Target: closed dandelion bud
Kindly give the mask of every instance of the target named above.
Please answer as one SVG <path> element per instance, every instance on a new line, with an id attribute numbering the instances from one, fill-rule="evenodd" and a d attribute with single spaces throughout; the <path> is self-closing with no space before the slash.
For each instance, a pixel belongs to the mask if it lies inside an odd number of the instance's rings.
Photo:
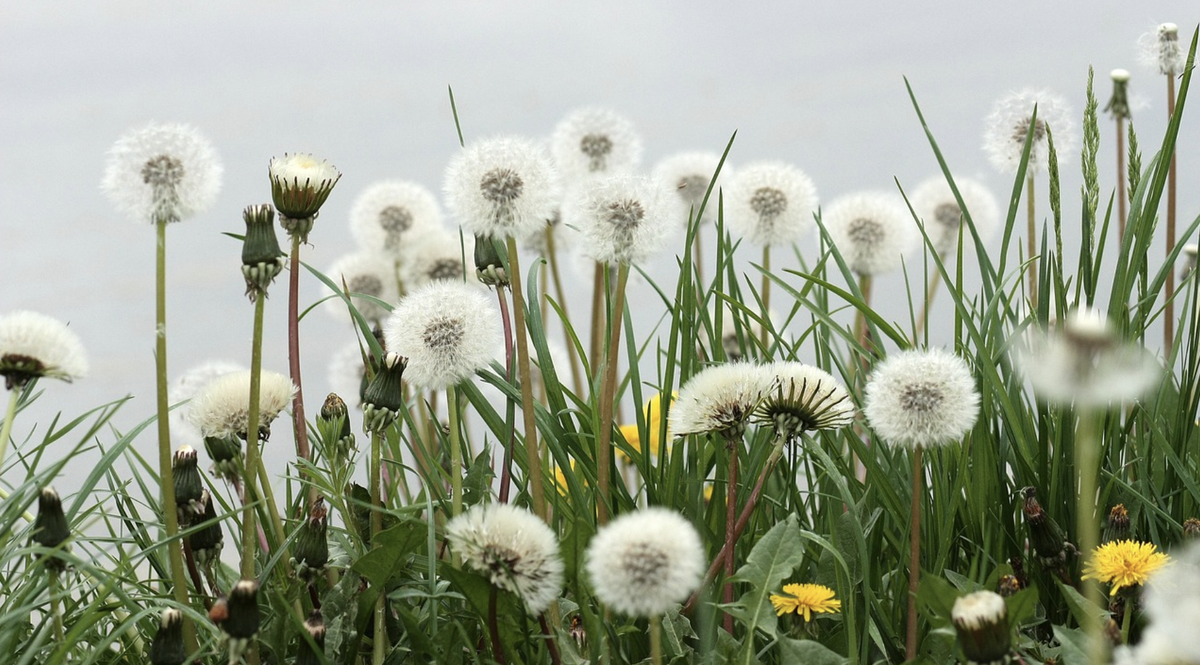
<path id="1" fill-rule="evenodd" d="M 241 441 L 237 435 L 231 434 L 223 436 L 208 436 L 203 439 L 207 453 L 213 461 L 211 471 L 215 476 L 229 480 L 235 480 L 240 477 L 241 459 L 242 454 Z"/>
<path id="2" fill-rule="evenodd" d="M 198 522 L 208 524 L 187 537 L 197 564 L 201 566 L 207 566 L 217 562 L 223 547 L 223 533 L 215 511 L 210 493 L 205 489 L 201 501 L 204 510 Z"/>
<path id="3" fill-rule="evenodd" d="M 283 268 L 285 255 L 279 246 L 274 227 L 274 210 L 270 204 L 250 205 L 243 212 L 243 217 L 247 227 L 242 250 L 242 270 L 246 283 L 246 294 L 253 302 L 259 294 L 266 295 L 268 287 Z"/>
<path id="4" fill-rule="evenodd" d="M 317 425 L 326 449 L 326 454 L 334 459 L 348 457 L 350 452 L 354 449 L 355 440 L 350 426 L 347 407 L 343 400 L 335 393 L 329 393 L 318 415 Z"/>
<path id="5" fill-rule="evenodd" d="M 150 650 L 150 665 L 182 665 L 187 658 L 182 635 L 182 613 L 176 609 L 167 609 L 162 612 L 159 630 L 153 639 Z"/>
<path id="6" fill-rule="evenodd" d="M 253 638 L 258 634 L 260 623 L 260 615 L 257 600 L 258 583 L 252 580 L 242 579 L 236 583 L 225 601 L 224 616 L 218 621 L 219 625 L 229 638 L 231 651 L 237 648 L 239 653 L 243 652 Z"/>
<path id="7" fill-rule="evenodd" d="M 324 659 L 320 657 L 324 652 L 324 648 L 326 627 L 320 610 L 314 609 L 304 623 L 306 633 L 311 642 L 302 635 L 299 639 L 299 644 L 295 665 L 323 665 Z"/>
<path id="8" fill-rule="evenodd" d="M 474 256 L 477 275 L 480 282 L 492 287 L 504 287 L 509 286 L 510 282 L 503 265 L 501 258 L 501 247 L 498 241 L 491 238 L 477 235 L 475 239 Z"/>
<path id="9" fill-rule="evenodd" d="M 1024 498 L 1022 509 L 1030 534 L 1030 538 L 1034 551 L 1042 565 L 1057 573 L 1062 578 L 1066 579 L 1066 572 L 1070 559 L 1076 552 L 1075 547 L 1067 541 L 1059 525 L 1045 512 L 1036 498 L 1036 488 L 1028 487 L 1022 491 Z"/>
<path id="10" fill-rule="evenodd" d="M 1130 518 L 1126 509 L 1123 504 L 1117 504 L 1111 509 L 1106 521 L 1101 542 L 1105 543 L 1122 540 L 1127 540 L 1130 538 L 1131 530 Z"/>
<path id="11" fill-rule="evenodd" d="M 1127 89 L 1130 78 L 1130 71 L 1123 69 L 1115 69 L 1110 73 L 1113 84 L 1113 93 L 1104 110 L 1109 112 L 1114 118 L 1125 119 L 1130 118 L 1130 112 Z"/>
<path id="12" fill-rule="evenodd" d="M 957 633 L 958 641 L 967 662 L 983 664 L 1004 662 L 1011 648 L 1011 639 L 1005 602 L 1001 596 L 991 591 L 979 591 L 958 598 L 952 608 L 951 617 Z"/>
<path id="13" fill-rule="evenodd" d="M 70 536 L 70 530 L 62 508 L 61 500 L 57 492 L 53 488 L 47 487 L 42 489 L 39 498 L 38 512 L 30 541 L 49 549 L 57 548 L 65 542 Z M 61 571 L 67 566 L 64 561 L 58 558 L 47 559 L 45 564 L 50 570 Z"/>
<path id="14" fill-rule="evenodd" d="M 297 236 L 305 243 L 315 218 L 342 175 L 331 163 L 307 153 L 286 154 L 281 158 L 272 158 L 269 168 L 273 202 L 280 215 L 280 223 L 290 236 Z"/>
<path id="15" fill-rule="evenodd" d="M 402 375 L 408 360 L 395 352 L 387 354 L 384 361 L 365 391 L 363 401 L 364 431 L 369 434 L 381 433 L 395 421 L 404 405 L 402 390 Z"/>
<path id="16" fill-rule="evenodd" d="M 300 531 L 296 541 L 295 555 L 291 562 L 301 580 L 311 583 L 325 568 L 329 559 L 329 553 L 327 537 L 327 512 L 323 498 L 319 496 L 311 507 L 309 516 L 300 527 Z"/>
<path id="17" fill-rule="evenodd" d="M 203 515 L 204 507 L 201 501 L 204 490 L 198 466 L 198 460 L 196 450 L 186 445 L 179 448 L 174 454 L 172 464 L 172 475 L 174 480 L 176 505 L 180 523 L 184 525 L 191 524 L 194 519 Z"/>
<path id="18" fill-rule="evenodd" d="M 1200 539 L 1200 519 L 1194 518 L 1187 518 L 1183 524 L 1183 532 L 1185 540 L 1193 540 Z"/>

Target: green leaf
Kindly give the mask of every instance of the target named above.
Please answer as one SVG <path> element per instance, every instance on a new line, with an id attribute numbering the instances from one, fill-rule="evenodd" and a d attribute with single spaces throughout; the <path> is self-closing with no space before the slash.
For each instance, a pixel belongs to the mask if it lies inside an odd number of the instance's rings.
<path id="1" fill-rule="evenodd" d="M 1091 665 L 1087 655 L 1088 639 L 1087 635 L 1078 629 L 1073 629 L 1055 625 L 1053 629 L 1055 637 L 1060 642 L 1059 661 L 1065 665 Z"/>
<path id="2" fill-rule="evenodd" d="M 381 532 L 374 539 L 376 547 L 353 563 L 351 568 L 369 580 L 372 585 L 382 587 L 398 576 L 407 561 L 408 555 L 417 551 L 425 542 L 427 525 L 417 521 L 406 521 Z"/>
<path id="3" fill-rule="evenodd" d="M 526 633 L 518 622 L 522 622 L 526 613 L 524 608 L 513 593 L 497 589 L 496 614 L 502 647 L 510 656 L 518 653 L 517 646 L 526 643 Z M 478 615 L 485 626 L 488 620 L 490 596 L 493 588 L 490 582 L 481 575 L 468 571 L 455 569 L 449 566 L 439 568 L 439 573 L 450 581 L 453 588 L 460 592 Z"/>
<path id="4" fill-rule="evenodd" d="M 1038 604 L 1039 597 L 1036 587 L 1028 587 L 1005 599 L 1009 620 L 1011 627 L 1016 628 L 1026 621 L 1034 617 Z"/>
<path id="5" fill-rule="evenodd" d="M 696 634 L 687 618 L 681 614 L 678 607 L 668 611 L 662 624 L 662 628 L 664 640 L 665 654 L 669 659 L 684 658 L 691 660 L 693 655 L 693 649 L 684 641 L 690 638 L 695 640 Z"/>
<path id="6" fill-rule="evenodd" d="M 1102 625 L 1108 619 L 1110 615 L 1107 609 L 1099 607 L 1089 601 L 1073 587 L 1056 581 L 1066 600 L 1071 613 L 1079 625 L 1088 625 L 1089 617 L 1093 618 Z"/>
<path id="7" fill-rule="evenodd" d="M 804 558 L 804 546 L 795 515 L 789 515 L 787 520 L 776 525 L 763 536 L 748 555 L 746 564 L 738 570 L 733 580 L 747 583 L 752 587 L 728 611 L 742 622 L 748 632 L 737 662 L 746 663 L 753 662 L 754 652 L 754 636 L 756 628 L 775 638 L 777 629 L 777 616 L 768 599 L 771 592 L 780 588 L 781 581 L 791 574 Z"/>
<path id="8" fill-rule="evenodd" d="M 810 640 L 799 640 L 784 638 L 779 641 L 779 662 L 783 665 L 843 665 L 847 664 L 847 659 L 818 642 Z"/>
<path id="9" fill-rule="evenodd" d="M 349 653 L 351 646 L 357 643 L 356 627 L 358 605 L 354 600 L 358 593 L 360 585 L 360 576 L 349 570 L 334 588 L 328 592 L 322 607 L 326 620 L 326 653 L 331 662 L 339 662 L 341 653 Z"/>
<path id="10" fill-rule="evenodd" d="M 917 604 L 921 614 L 931 620 L 938 626 L 949 622 L 953 605 L 961 594 L 952 585 L 942 578 L 930 575 L 922 576 L 917 594 Z"/>

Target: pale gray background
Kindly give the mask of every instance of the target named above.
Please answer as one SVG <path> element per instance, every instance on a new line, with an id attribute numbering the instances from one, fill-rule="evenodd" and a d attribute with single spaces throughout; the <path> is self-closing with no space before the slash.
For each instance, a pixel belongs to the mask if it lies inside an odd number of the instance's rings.
<path id="1" fill-rule="evenodd" d="M 1187 41 L 1200 14 L 1192 2 L 1149 1 L 964 3 L 652 2 L 555 3 L 534 1 L 374 3 L 72 2 L 5 4 L 0 23 L 0 312 L 29 307 L 62 318 L 84 339 L 92 364 L 91 377 L 70 386 L 47 381 L 45 398 L 15 424 L 18 441 L 58 409 L 69 415 L 127 394 L 136 395 L 115 420 L 123 429 L 153 414 L 153 230 L 119 216 L 98 189 L 106 151 L 119 135 L 150 120 L 192 122 L 214 142 L 227 169 L 223 192 L 210 212 L 169 229 L 170 363 L 173 376 L 208 358 L 227 358 L 248 364 L 252 308 L 242 296 L 238 244 L 219 233 L 242 229 L 241 208 L 269 199 L 266 162 L 284 151 L 310 151 L 331 159 L 345 174 L 318 221 L 305 258 L 323 268 L 354 246 L 344 224 L 350 204 L 360 190 L 378 178 L 409 178 L 440 190 L 443 166 L 458 148 L 446 90 L 454 86 L 467 140 L 499 132 L 544 136 L 565 113 L 580 105 L 608 105 L 627 113 L 645 136 L 647 166 L 676 151 L 701 148 L 719 151 L 736 128 L 732 164 L 761 159 L 789 160 L 812 174 L 825 202 L 852 190 L 890 188 L 894 176 L 910 187 L 937 170 L 901 80 L 907 75 L 955 172 L 983 178 L 1003 200 L 1012 182 L 991 169 L 980 148 L 983 120 L 995 99 L 1014 88 L 1033 86 L 1058 90 L 1081 112 L 1088 64 L 1095 65 L 1102 106 L 1111 90 L 1107 73 L 1116 66 L 1133 70 L 1132 90 L 1144 106 L 1135 113 L 1147 159 L 1162 136 L 1165 82 L 1136 62 L 1136 39 L 1162 21 L 1176 21 Z M 327 357 L 346 340 L 344 329 L 319 310 L 302 327 L 306 391 L 310 415 L 328 390 Z M 1181 220 L 1197 213 L 1197 127 L 1193 121 L 1180 136 Z M 268 303 L 266 368 L 286 372 L 285 290 L 279 286 Z M 1078 153 L 1063 167 L 1066 226 L 1078 224 Z M 267 454 L 279 471 L 291 437 L 282 422 Z M 1111 125 L 1106 121 L 1102 160 L 1106 199 L 1112 183 Z M 309 303 L 322 295 L 322 287 L 305 273 L 302 296 Z M 903 293 L 893 284 L 881 286 L 880 304 Z M 669 277 L 673 260 L 664 256 L 652 271 Z M 900 320 L 906 310 L 883 303 L 884 315 Z M 658 313 L 644 305 L 638 320 L 652 322 Z M 149 455 L 154 439 L 146 435 L 140 446 Z M 633 300 L 653 304 L 647 293 Z"/>

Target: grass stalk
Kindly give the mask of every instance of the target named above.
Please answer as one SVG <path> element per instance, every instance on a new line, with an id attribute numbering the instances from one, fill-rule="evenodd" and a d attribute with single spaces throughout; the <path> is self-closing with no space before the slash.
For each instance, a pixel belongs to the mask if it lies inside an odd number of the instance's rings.
<path id="1" fill-rule="evenodd" d="M 603 377 L 600 392 L 598 396 L 599 424 L 597 450 L 597 485 L 599 492 L 597 508 L 597 516 L 598 524 L 603 525 L 607 523 L 610 510 L 610 481 L 612 461 L 612 450 L 611 446 L 613 426 L 619 346 L 625 302 L 625 292 L 630 266 L 624 262 L 619 265 L 610 325 L 610 338 L 603 360 Z"/>
<path id="2" fill-rule="evenodd" d="M 1029 289 L 1030 311 L 1036 310 L 1037 304 L 1037 288 L 1038 272 L 1036 256 L 1037 252 L 1036 212 L 1035 187 L 1035 178 L 1032 169 L 1027 176 L 1026 187 L 1027 219 L 1027 253 L 1026 260 L 1030 263 L 1025 277 L 1029 280 Z"/>
<path id="3" fill-rule="evenodd" d="M 541 451 L 538 440 L 534 409 L 535 405 L 532 392 L 532 383 L 524 300 L 521 285 L 521 270 L 515 238 L 510 236 L 507 240 L 507 251 L 512 292 L 518 367 L 520 376 L 527 463 L 527 479 L 534 512 L 544 520 L 547 519 L 541 468 Z"/>
<path id="4" fill-rule="evenodd" d="M 16 410 L 23 387 L 14 386 L 10 391 L 9 399 L 4 418 L 3 423 L 0 423 L 0 468 L 3 468 L 3 462 L 12 431 Z"/>
<path id="5" fill-rule="evenodd" d="M 463 469 L 462 448 L 460 420 L 460 410 L 457 386 L 451 386 L 446 389 L 449 424 L 449 440 L 451 465 L 450 470 L 450 476 L 452 491 L 452 517 L 456 517 L 462 513 L 463 503 L 463 488 L 462 483 Z M 459 556 L 455 552 L 455 565 L 457 568 Z"/>
<path id="6" fill-rule="evenodd" d="M 1170 159 L 1167 183 L 1166 238 L 1166 256 L 1170 257 L 1175 248 L 1177 239 L 1176 216 L 1177 182 L 1177 168 L 1176 151 L 1172 149 Z M 1174 338 L 1175 322 L 1174 296 L 1175 292 L 1175 270 L 1167 269 L 1165 285 L 1164 336 L 1163 352 L 1165 357 L 1170 358 Z M 1167 82 L 1167 103 L 1168 123 L 1174 115 L 1176 103 L 1175 80 L 1173 73 L 1166 76 Z"/>

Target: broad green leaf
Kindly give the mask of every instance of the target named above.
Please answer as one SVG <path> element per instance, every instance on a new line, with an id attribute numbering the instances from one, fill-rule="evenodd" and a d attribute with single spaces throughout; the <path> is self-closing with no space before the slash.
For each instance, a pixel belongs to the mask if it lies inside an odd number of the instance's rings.
<path id="1" fill-rule="evenodd" d="M 1108 610 L 1096 606 L 1079 593 L 1075 588 L 1056 581 L 1060 590 L 1063 594 L 1072 615 L 1079 625 L 1087 625 L 1090 616 L 1102 625 L 1110 616 Z"/>
<path id="2" fill-rule="evenodd" d="M 407 559 L 407 555 L 414 552 L 426 542 L 426 524 L 415 521 L 406 521 L 379 533 L 375 539 L 376 547 L 353 563 L 352 569 L 366 578 L 374 585 L 383 586 L 399 575 Z"/>
<path id="3" fill-rule="evenodd" d="M 843 665 L 847 664 L 847 659 L 826 647 L 820 643 L 812 640 L 799 640 L 787 638 L 782 638 L 778 644 L 779 662 L 783 665 Z"/>
<path id="4" fill-rule="evenodd" d="M 733 580 L 748 583 L 751 587 L 728 611 L 742 622 L 747 631 L 738 663 L 753 663 L 755 630 L 760 630 L 772 637 L 776 637 L 777 625 L 777 616 L 769 601 L 769 594 L 780 589 L 782 581 L 791 574 L 803 559 L 804 546 L 795 515 L 790 515 L 787 520 L 776 525 L 763 536 L 748 555 L 746 564 L 738 570 Z"/>
<path id="5" fill-rule="evenodd" d="M 1060 642 L 1059 661 L 1065 665 L 1091 665 L 1087 654 L 1088 639 L 1087 635 L 1078 629 L 1067 628 L 1056 624 L 1053 628 L 1055 638 Z"/>

